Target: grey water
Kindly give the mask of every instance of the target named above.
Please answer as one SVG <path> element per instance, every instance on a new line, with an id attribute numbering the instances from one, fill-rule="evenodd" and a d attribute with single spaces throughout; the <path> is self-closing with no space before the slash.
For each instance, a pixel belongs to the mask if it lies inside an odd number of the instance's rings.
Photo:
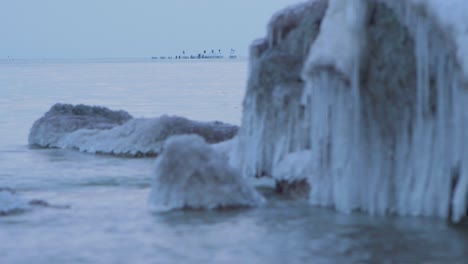
<path id="1" fill-rule="evenodd" d="M 466 225 L 453 226 L 440 219 L 389 217 L 376 217 L 357 213 L 349 215 L 336 213 L 331 208 L 313 208 L 305 201 L 293 200 L 277 195 L 265 186 L 261 190 L 267 198 L 267 204 L 261 208 L 227 211 L 177 211 L 159 214 L 148 212 L 147 203 L 154 158 L 135 159 L 80 153 L 69 150 L 47 149 L 35 149 L 27 147 L 27 136 L 32 123 L 41 116 L 55 103 L 91 104 L 126 110 L 136 117 L 155 117 L 163 114 L 183 116 L 198 120 L 216 120 L 239 124 L 248 68 L 246 60 L 185 61 L 119 60 L 62 60 L 8 61 L 0 61 L 0 188 L 12 188 L 20 196 L 27 199 L 41 199 L 54 206 L 34 208 L 24 212 L 0 217 L 0 263 L 258 263 L 468 263 L 468 229 Z"/>

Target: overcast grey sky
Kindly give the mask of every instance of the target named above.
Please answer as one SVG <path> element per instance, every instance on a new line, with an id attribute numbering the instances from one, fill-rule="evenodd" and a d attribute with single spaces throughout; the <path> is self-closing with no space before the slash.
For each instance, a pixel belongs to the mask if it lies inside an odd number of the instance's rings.
<path id="1" fill-rule="evenodd" d="M 267 22 L 274 12 L 290 4 L 300 2 L 300 0 L 143 0 L 0 0 L 0 58 L 117 58 L 148 57 L 158 55 L 174 55 L 185 49 L 190 54 L 205 49 L 224 49 L 235 48 L 242 54 L 247 54 L 247 47 L 254 38 L 264 36 Z"/>

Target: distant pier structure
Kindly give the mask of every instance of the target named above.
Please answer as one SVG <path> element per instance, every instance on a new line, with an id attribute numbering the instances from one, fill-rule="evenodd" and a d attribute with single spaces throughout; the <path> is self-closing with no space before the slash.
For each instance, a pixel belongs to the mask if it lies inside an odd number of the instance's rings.
<path id="1" fill-rule="evenodd" d="M 174 56 L 154 56 L 150 58 L 155 59 L 159 59 L 163 60 L 168 59 L 186 59 L 184 60 L 191 59 L 225 59 L 223 58 L 235 59 L 237 58 L 236 51 L 236 50 L 231 48 L 229 52 L 229 55 L 225 57 L 221 49 L 216 49 L 218 50 L 213 49 L 209 50 L 204 50 L 201 52 L 189 55 L 188 55 L 184 49 L 181 53 Z"/>

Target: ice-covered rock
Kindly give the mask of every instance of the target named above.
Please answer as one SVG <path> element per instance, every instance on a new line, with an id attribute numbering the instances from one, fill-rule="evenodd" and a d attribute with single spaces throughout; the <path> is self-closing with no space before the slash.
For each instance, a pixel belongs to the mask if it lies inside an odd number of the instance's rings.
<path id="1" fill-rule="evenodd" d="M 52 147 L 70 149 L 76 149 L 83 152 L 134 156 L 153 156 L 161 152 L 164 140 L 173 135 L 188 134 L 197 134 L 201 136 L 209 143 L 216 143 L 230 139 L 236 135 L 238 127 L 220 122 L 201 122 L 175 116 L 163 116 L 156 118 L 133 118 L 124 111 L 115 112 L 101 107 L 94 107 L 78 106 L 82 109 L 87 109 L 84 114 L 74 111 L 57 111 L 55 105 L 46 115 L 35 123 L 30 133 L 30 144 L 45 147 Z M 79 107 L 66 106 L 73 110 Z"/>
<path id="2" fill-rule="evenodd" d="M 468 5 L 465 1 L 375 0 L 368 1 L 330 0 L 315 0 L 290 8 L 274 16 L 265 39 L 255 41 L 251 49 L 251 70 L 244 104 L 242 125 L 233 161 L 249 176 L 271 175 L 279 181 L 294 176 L 297 169 L 306 174 L 310 184 L 310 200 L 313 205 L 329 206 L 344 212 L 359 210 L 379 215 L 388 214 L 433 216 L 460 221 L 468 212 L 468 89 L 464 65 L 468 63 L 465 41 L 468 23 L 460 10 L 466 10 Z M 296 157 L 293 153 L 307 152 L 311 155 Z M 310 48 L 299 49 L 303 44 Z M 302 37 L 293 33 L 301 31 Z M 449 11 L 454 9 L 454 18 Z"/>
<path id="3" fill-rule="evenodd" d="M 125 111 L 113 111 L 105 107 L 95 106 L 63 104 L 57 103 L 51 107 L 49 111 L 44 114 L 44 116 L 37 120 L 33 125 L 30 131 L 28 144 L 41 147 L 58 147 L 58 145 L 64 136 L 80 129 L 85 129 L 106 130 L 125 123 L 133 117 Z"/>
<path id="4" fill-rule="evenodd" d="M 217 209 L 258 206 L 264 202 L 263 197 L 240 175 L 239 171 L 228 165 L 228 160 L 206 143 L 204 139 L 196 135 L 171 136 L 165 143 L 163 153 L 157 158 L 155 173 L 149 198 L 149 204 L 151 209 L 158 212 L 179 209 Z"/>

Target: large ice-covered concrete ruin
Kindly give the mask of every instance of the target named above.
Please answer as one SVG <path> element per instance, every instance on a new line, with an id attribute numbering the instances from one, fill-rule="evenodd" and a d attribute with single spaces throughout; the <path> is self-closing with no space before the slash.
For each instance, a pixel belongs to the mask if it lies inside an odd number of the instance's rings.
<path id="1" fill-rule="evenodd" d="M 251 47 L 249 80 L 243 107 L 243 117 L 237 145 L 231 157 L 231 163 L 241 168 L 244 175 L 251 176 L 265 175 L 292 182 L 306 179 L 310 187 L 309 200 L 314 205 L 333 207 L 342 212 L 363 211 L 376 215 L 390 214 L 441 217 L 457 222 L 467 215 L 468 201 L 468 21 L 464 18 L 468 11 L 468 2 L 461 0 L 446 1 L 396 0 L 312 0 L 280 11 L 270 20 L 267 36 L 254 42 Z"/>
<path id="2" fill-rule="evenodd" d="M 236 167 L 244 177 L 270 176 L 282 185 L 281 189 L 304 193 L 313 205 L 332 207 L 343 212 L 363 211 L 375 215 L 393 214 L 437 217 L 459 222 L 467 215 L 468 203 L 468 21 L 464 18 L 468 11 L 468 3 L 464 0 L 311 0 L 279 11 L 270 21 L 266 37 L 253 42 L 250 54 L 250 73 L 243 105 L 242 124 L 236 139 L 216 147 L 222 154 L 202 142 L 215 143 L 233 138 L 237 133 L 238 127 L 216 122 L 206 123 L 190 121 L 184 118 L 163 116 L 155 119 L 136 119 L 125 112 L 82 106 L 56 105 L 32 126 L 29 141 L 31 145 L 77 149 L 89 152 L 139 156 L 163 153 L 157 162 L 157 172 L 149 202 L 156 208 L 213 208 L 234 205 L 255 205 L 261 200 L 239 177 L 232 167 Z M 202 137 L 184 137 L 171 140 L 170 135 L 197 134 Z M 191 189 L 190 182 L 201 185 Z M 167 150 L 162 150 L 167 138 Z"/>

